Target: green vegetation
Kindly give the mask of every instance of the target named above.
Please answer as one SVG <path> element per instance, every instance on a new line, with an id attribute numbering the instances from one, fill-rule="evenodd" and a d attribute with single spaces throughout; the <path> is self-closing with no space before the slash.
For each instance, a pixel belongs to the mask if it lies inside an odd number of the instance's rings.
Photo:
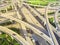
<path id="1" fill-rule="evenodd" d="M 43 6 L 47 5 L 48 2 L 44 1 L 45 2 L 41 1 L 28 1 L 29 4 L 36 5 L 45 5 Z M 42 4 L 42 2 L 43 2 L 43 3 Z"/>
<path id="2" fill-rule="evenodd" d="M 12 6 L 10 6 L 7 8 L 7 12 L 8 11 L 12 10 Z"/>
<path id="3" fill-rule="evenodd" d="M 49 2 L 53 2 L 58 0 L 28 0 L 28 3 L 34 5 L 39 5 L 46 6 Z"/>
<path id="4" fill-rule="evenodd" d="M 5 13 L 6 13 L 6 10 L 1 10 L 0 12 Z"/>
<path id="5" fill-rule="evenodd" d="M 48 15 L 56 14 L 55 13 L 55 12 L 49 12 Z"/>
<path id="6" fill-rule="evenodd" d="M 49 21 L 55 28 L 56 26 L 54 22 L 54 18 L 49 18 Z"/>
<path id="7" fill-rule="evenodd" d="M 8 35 L 4 33 L 3 33 L 1 34 L 0 35 L 0 45 L 20 45 L 17 41 Z"/>

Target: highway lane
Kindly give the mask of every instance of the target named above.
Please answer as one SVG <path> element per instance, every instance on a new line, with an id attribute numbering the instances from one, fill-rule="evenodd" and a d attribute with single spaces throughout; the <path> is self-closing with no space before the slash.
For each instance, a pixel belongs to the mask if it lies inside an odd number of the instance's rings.
<path id="1" fill-rule="evenodd" d="M 16 6 L 15 6 L 15 9 L 18 15 L 18 18 L 20 18 L 21 19 L 21 16 L 19 14 L 18 10 L 16 9 Z M 14 15 L 15 12 L 7 12 L 7 13 L 11 13 L 11 15 Z M 41 25 L 40 24 L 38 24 L 41 27 Z M 37 24 L 37 22 L 34 23 Z M 28 18 L 28 19 L 30 19 Z M 1 23 L 3 23 L 1 22 Z M 6 13 L 5 13 L 6 14 Z M 36 19 L 35 19 L 36 20 Z M 28 21 L 29 21 L 29 20 Z M 4 21 L 3 21 L 4 22 Z"/>
<path id="2" fill-rule="evenodd" d="M 30 37 L 28 35 L 26 28 L 24 24 L 14 23 L 16 24 L 7 25 L 9 26 L 5 26 L 3 27 L 11 28 L 15 28 L 20 29 L 22 36 L 23 37 L 25 38 L 27 42 L 28 42 L 32 45 L 33 45 L 33 44 Z M 17 29 L 17 31 L 18 31 L 18 30 Z"/>
<path id="3" fill-rule="evenodd" d="M 49 23 L 48 16 L 48 11 L 50 4 L 46 7 L 45 12 L 45 16 L 47 29 L 52 40 L 52 44 L 50 45 L 59 45 L 59 43 L 58 43 L 56 38 L 53 32 Z"/>
<path id="4" fill-rule="evenodd" d="M 23 7 L 21 10 L 23 13 L 27 21 L 28 22 L 33 24 L 39 27 L 43 28 L 43 27 L 37 20 L 29 11 L 27 8 Z"/>
<path id="5" fill-rule="evenodd" d="M 26 29 L 26 26 L 22 23 L 21 22 L 21 26 L 23 33 L 22 31 L 24 38 L 25 36 L 25 39 L 31 44 L 29 45 L 34 45 L 31 39 L 28 35 L 28 33 Z"/>
<path id="6" fill-rule="evenodd" d="M 20 27 L 19 23 L 14 23 L 16 24 L 5 25 L 4 27 L 10 28 L 14 28 L 21 29 L 21 25 Z M 17 26 L 16 27 L 16 25 L 17 25 Z"/>
<path id="7" fill-rule="evenodd" d="M 22 7 L 20 13 L 21 11 L 24 17 L 25 15 L 25 18 L 29 24 L 30 24 L 41 31 L 48 35 L 48 33 L 45 29 L 39 22 L 40 21 L 36 21 L 38 20 L 32 15 L 34 14 L 31 14 L 29 10 L 24 6 L 23 9 Z"/>
<path id="8" fill-rule="evenodd" d="M 32 29 L 32 31 L 43 38 L 51 44 L 51 42 L 52 42 L 50 38 L 42 32 L 32 26 L 27 23 L 15 18 L 14 17 L 3 14 L 0 15 L 0 16 L 5 17 L 8 19 L 15 20 L 17 22 L 25 24 L 25 25 L 31 29 Z M 2 16 L 3 15 L 5 16 Z M 42 36 L 42 34 L 43 34 L 43 35 Z"/>
<path id="9" fill-rule="evenodd" d="M 20 43 L 20 42 L 24 45 L 30 45 L 25 39 L 13 31 L 5 27 L 1 26 L 0 27 L 0 31 L 1 31 L 13 37 L 16 41 Z"/>
<path id="10" fill-rule="evenodd" d="M 31 23 L 37 26 L 36 27 L 38 29 L 37 27 L 39 27 L 39 30 L 45 33 L 48 35 L 48 33 L 29 11 L 26 7 L 21 8 L 21 10 L 27 21 L 27 22 Z M 44 42 L 44 40 L 41 38 L 38 40 L 39 44 L 41 41 L 41 39 L 44 44 L 46 44 L 46 42 Z M 31 15 L 29 16 L 29 15 Z M 19 12 L 20 12 L 20 11 Z M 32 19 L 31 19 L 32 18 Z M 35 27 L 35 26 L 34 26 Z M 38 38 L 37 39 L 38 39 Z"/>
<path id="11" fill-rule="evenodd" d="M 35 23 L 37 26 L 34 26 L 34 27 L 40 26 L 38 27 L 42 32 L 46 33 L 47 34 L 47 31 L 45 29 L 43 29 L 42 25 L 40 25 L 40 23 L 35 19 L 35 17 L 34 18 L 32 14 L 30 14 L 30 12 L 27 10 L 27 8 L 23 7 L 24 8 L 16 7 L 18 12 L 19 11 L 20 14 L 22 17 L 25 17 L 25 19 L 29 22 L 29 25 L 30 23 L 34 24 Z M 34 20 L 31 19 L 32 16 Z M 41 27 L 40 29 L 39 27 Z M 31 15 L 29 16 L 29 15 Z M 34 21 L 34 22 L 33 22 Z M 42 29 L 41 29 L 42 28 Z"/>
<path id="12" fill-rule="evenodd" d="M 25 2 L 24 5 L 27 5 L 30 9 L 30 10 L 36 14 L 33 16 L 38 16 L 42 21 L 43 23 L 44 21 L 44 25 L 46 25 L 46 21 L 45 18 L 44 18 L 39 14 L 41 13 L 39 13 L 34 9 L 27 4 Z M 60 35 L 60 32 L 55 29 L 57 28 L 54 28 L 50 23 L 50 25 L 55 33 L 60 37 L 59 33 Z"/>
<path id="13" fill-rule="evenodd" d="M 25 25 L 21 23 L 22 31 L 24 36 L 28 42 L 32 45 L 33 45 L 32 41 L 31 40 L 27 35 L 29 33 L 27 33 Z M 19 16 L 19 13 L 17 9 L 17 6 L 15 4 L 14 6 L 17 13 L 18 19 L 22 20 L 20 19 L 22 19 L 21 16 L 20 14 Z"/>
<path id="14" fill-rule="evenodd" d="M 59 13 L 60 9 L 58 9 L 55 13 L 54 17 L 55 21 L 55 24 L 58 31 L 60 31 L 60 26 L 58 18 Z"/>
<path id="15" fill-rule="evenodd" d="M 25 14 L 25 13 L 24 12 L 24 14 Z M 28 19 L 29 19 L 29 18 L 28 17 Z M 41 25 L 40 26 L 41 28 Z M 41 29 L 40 28 L 40 30 L 41 30 Z M 43 32 L 44 32 L 44 31 L 43 30 Z"/>
<path id="16" fill-rule="evenodd" d="M 9 19 L 3 18 L 3 17 L 0 17 L 0 24 L 8 21 Z M 12 11 L 12 12 L 11 11 L 10 12 L 7 12 L 3 14 L 7 14 L 8 15 L 11 14 L 11 16 L 13 16 L 16 15 L 16 12 L 15 11 Z M 0 13 L 0 14 L 2 14 Z M 8 13 L 10 13 L 8 14 Z"/>
<path id="17" fill-rule="evenodd" d="M 21 16 L 19 14 L 15 5 L 15 9 L 18 15 L 18 18 L 21 19 Z M 31 45 L 33 45 L 29 37 L 24 36 L 27 38 L 27 41 L 32 44 Z M 13 12 L 11 13 L 12 16 L 14 14 Z M 5 8 L 5 7 L 4 7 Z M 10 13 L 10 12 L 9 12 Z M 13 14 L 12 13 L 13 13 Z M 4 21 L 5 22 L 5 21 Z M 22 26 L 23 26 L 23 25 Z"/>

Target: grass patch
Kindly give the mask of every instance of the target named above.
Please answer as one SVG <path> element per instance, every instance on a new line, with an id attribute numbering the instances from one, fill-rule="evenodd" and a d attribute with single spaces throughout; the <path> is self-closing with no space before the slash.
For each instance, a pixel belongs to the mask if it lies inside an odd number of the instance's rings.
<path id="1" fill-rule="evenodd" d="M 40 5 L 45 6 L 50 2 L 54 2 L 58 0 L 28 0 L 27 2 L 30 4 L 35 5 Z"/>
<path id="2" fill-rule="evenodd" d="M 54 22 L 53 23 L 54 19 L 55 18 L 49 18 L 49 21 L 55 28 L 56 26 Z"/>
<path id="3" fill-rule="evenodd" d="M 55 12 L 49 12 L 48 15 L 56 14 L 55 13 Z"/>
<path id="4" fill-rule="evenodd" d="M 7 11 L 2 9 L 0 12 L 5 13 L 7 13 L 5 12 Z"/>
<path id="5" fill-rule="evenodd" d="M 7 9 L 7 11 L 11 11 L 12 10 L 12 6 L 9 6 Z"/>
<path id="6" fill-rule="evenodd" d="M 8 35 L 4 33 L 3 33 L 1 34 L 0 35 L 0 45 L 20 45 L 15 39 L 11 39 L 13 38 Z"/>

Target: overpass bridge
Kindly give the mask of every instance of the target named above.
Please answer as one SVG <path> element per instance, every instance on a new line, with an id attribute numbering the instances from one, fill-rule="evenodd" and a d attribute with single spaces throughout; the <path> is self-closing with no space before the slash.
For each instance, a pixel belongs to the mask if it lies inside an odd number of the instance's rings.
<path id="1" fill-rule="evenodd" d="M 40 12 L 41 11 L 38 11 L 35 7 L 33 8 L 28 4 L 24 2 L 20 2 L 19 0 L 13 1 L 15 0 L 10 0 L 12 1 L 11 4 L 8 5 L 6 6 L 1 7 L 0 10 L 1 10 L 5 9 L 6 11 L 7 12 L 3 13 L 0 11 L 0 15 L 1 19 L 0 17 L 1 21 L 0 19 L 0 24 L 7 22 L 7 20 L 12 21 L 14 21 L 19 24 L 19 29 L 22 29 L 20 30 L 22 35 L 18 34 L 13 31 L 11 31 L 11 28 L 10 30 L 8 26 L 0 26 L 0 31 L 4 32 L 5 33 L 6 33 L 14 38 L 17 42 L 21 44 L 22 42 L 22 45 L 50 45 L 48 44 L 53 45 L 60 45 L 60 41 L 58 41 L 60 38 L 59 39 L 60 35 L 59 36 L 60 32 L 59 29 L 60 31 L 59 27 L 60 28 L 58 23 L 57 25 L 58 20 L 57 22 L 58 17 L 57 19 L 57 14 L 60 10 L 60 6 L 54 7 L 50 7 L 51 4 L 53 4 L 53 3 L 49 3 L 48 6 L 44 7 L 46 9 L 44 10 L 45 12 L 44 18 L 42 15 Z M 55 10 L 56 14 L 52 17 L 54 17 L 56 26 L 58 29 L 57 29 L 53 26 L 51 25 L 48 19 L 49 18 L 48 15 L 48 10 L 52 10 L 50 9 Z M 8 12 L 7 8 L 12 5 L 12 7 L 13 9 L 9 11 Z M 57 9 L 57 13 L 56 11 Z"/>

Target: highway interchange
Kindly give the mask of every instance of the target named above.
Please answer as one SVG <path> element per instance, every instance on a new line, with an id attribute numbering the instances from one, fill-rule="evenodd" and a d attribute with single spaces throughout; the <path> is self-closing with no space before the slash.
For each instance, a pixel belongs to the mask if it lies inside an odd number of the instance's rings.
<path id="1" fill-rule="evenodd" d="M 14 39 L 17 40 L 17 42 L 22 43 L 23 45 L 37 45 L 36 42 L 35 42 L 36 40 L 33 38 L 33 35 L 36 35 L 34 37 L 36 36 L 36 38 L 39 44 L 39 45 L 44 45 L 45 44 L 45 45 L 48 45 L 48 43 L 51 45 L 59 45 L 60 44 L 56 38 L 55 34 L 57 35 L 58 37 L 60 37 L 59 33 L 60 34 L 60 32 L 59 31 L 60 29 L 59 29 L 60 27 L 59 27 L 59 24 L 57 24 L 58 21 L 57 21 L 57 14 L 60 10 L 58 5 L 58 9 L 55 8 L 57 11 L 56 14 L 54 16 L 56 22 L 55 23 L 57 28 L 58 28 L 58 30 L 50 24 L 48 19 L 48 14 L 47 15 L 49 8 L 50 5 L 49 5 L 45 7 L 46 9 L 45 9 L 45 18 L 41 16 L 41 14 L 36 11 L 36 9 L 33 8 L 30 5 L 24 2 L 21 2 L 20 4 L 19 0 L 16 0 L 15 2 L 14 0 L 11 0 L 12 2 L 12 3 L 6 6 L 4 6 L 0 8 L 0 11 L 1 9 L 6 9 L 6 13 L 2 13 L 0 12 L 0 17 L 3 17 L 3 19 L 0 19 L 4 21 L 0 21 L 0 24 L 7 21 L 7 20 L 13 20 L 17 22 L 22 26 L 20 28 L 22 28 L 22 31 L 23 33 L 22 34 L 23 34 L 23 36 L 21 36 L 13 31 L 12 31 L 10 29 L 8 29 L 8 27 L 0 26 L 0 31 L 1 31 L 8 34 L 8 35 L 12 36 Z M 9 7 L 10 5 L 14 5 L 12 6 L 14 8 L 12 12 L 11 11 L 9 12 L 9 11 L 7 11 L 7 7 Z M 30 32 L 31 37 L 29 37 L 28 33 L 26 28 L 31 29 L 29 31 L 33 31 L 33 34 L 31 34 L 31 32 Z M 51 9 L 54 9 L 54 8 L 51 8 Z M 16 15 L 16 17 L 13 16 Z M 24 18 L 25 20 L 22 20 Z M 30 39 L 32 38 L 33 40 Z M 45 27 L 47 28 L 45 29 Z M 43 41 L 41 42 L 41 40 Z M 14 1 L 14 4 L 13 1 Z M 37 17 L 39 17 L 37 18 Z M 24 36 L 24 38 L 23 37 Z M 47 43 L 47 42 L 49 42 Z M 41 21 L 40 20 L 41 20 Z M 55 34 L 54 34 L 55 33 Z M 42 44 L 43 43 L 43 44 Z"/>

